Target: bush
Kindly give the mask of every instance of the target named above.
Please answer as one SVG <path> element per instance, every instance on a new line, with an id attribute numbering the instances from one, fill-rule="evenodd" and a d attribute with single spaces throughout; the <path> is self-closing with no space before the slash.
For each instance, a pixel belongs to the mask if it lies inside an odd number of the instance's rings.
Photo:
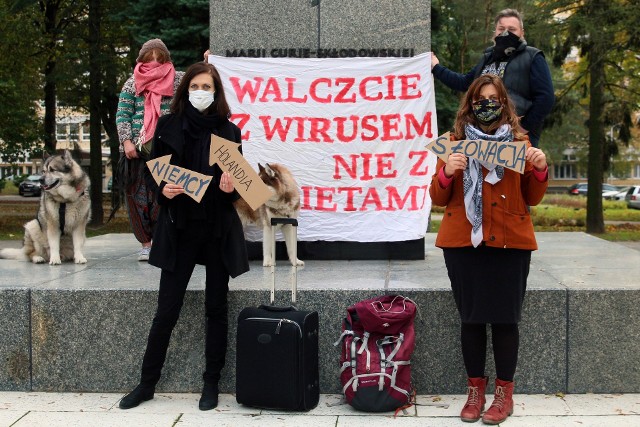
<path id="1" fill-rule="evenodd" d="M 0 191 L 1 193 L 4 188 L 5 188 L 6 184 L 6 180 L 4 179 L 0 179 Z"/>

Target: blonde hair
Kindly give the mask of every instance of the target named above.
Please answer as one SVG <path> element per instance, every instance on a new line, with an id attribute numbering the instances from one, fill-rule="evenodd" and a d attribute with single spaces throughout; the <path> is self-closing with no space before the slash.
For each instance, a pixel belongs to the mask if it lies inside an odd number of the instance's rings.
<path id="1" fill-rule="evenodd" d="M 524 28 L 522 16 L 520 12 L 514 9 L 504 9 L 497 14 L 494 20 L 494 25 L 498 26 L 497 25 L 500 20 L 501 19 L 505 17 L 514 17 L 518 19 L 521 27 L 524 31 Z"/>

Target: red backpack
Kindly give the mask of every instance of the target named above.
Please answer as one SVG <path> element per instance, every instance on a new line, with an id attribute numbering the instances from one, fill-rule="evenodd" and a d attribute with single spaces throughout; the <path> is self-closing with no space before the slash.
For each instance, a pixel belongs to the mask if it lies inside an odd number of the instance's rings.
<path id="1" fill-rule="evenodd" d="M 341 345 L 340 365 L 341 365 L 340 377 L 343 393 L 347 402 L 356 409 L 369 412 L 381 412 L 392 411 L 412 403 L 412 396 L 410 359 L 415 346 L 414 320 L 417 308 L 414 302 L 405 297 L 397 295 L 386 295 L 356 303 L 348 308 L 346 317 L 343 321 L 341 338 L 333 345 Z"/>

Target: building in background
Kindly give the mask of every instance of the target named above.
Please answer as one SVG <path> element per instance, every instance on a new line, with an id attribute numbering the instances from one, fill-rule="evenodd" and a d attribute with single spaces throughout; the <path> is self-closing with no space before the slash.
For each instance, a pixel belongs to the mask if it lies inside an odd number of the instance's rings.
<path id="1" fill-rule="evenodd" d="M 89 115 L 68 107 L 59 107 L 56 116 L 56 151 L 69 150 L 76 161 L 88 172 L 90 161 L 90 146 Z M 0 179 L 12 179 L 17 176 L 35 174 L 40 173 L 43 162 L 43 158 L 33 158 L 27 152 L 23 162 L 9 163 L 4 161 L 0 152 Z M 110 151 L 106 132 L 102 129 L 101 135 L 102 147 L 102 191 L 107 191 L 108 183 L 112 174 L 111 170 Z"/>

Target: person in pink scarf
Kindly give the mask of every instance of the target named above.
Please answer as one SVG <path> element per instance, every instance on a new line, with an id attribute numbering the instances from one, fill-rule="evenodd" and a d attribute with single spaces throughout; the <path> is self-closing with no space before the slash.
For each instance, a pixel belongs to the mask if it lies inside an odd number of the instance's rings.
<path id="1" fill-rule="evenodd" d="M 149 192 L 143 178 L 144 167 L 151 151 L 152 140 L 159 117 L 169 112 L 172 99 L 184 72 L 176 71 L 171 61 L 170 54 L 165 44 L 159 39 L 151 39 L 143 44 L 139 52 L 133 74 L 125 83 L 120 94 L 116 117 L 116 121 L 122 156 L 118 166 L 117 182 L 125 195 L 125 201 L 133 233 L 142 246 L 138 257 L 138 261 L 148 261 L 152 240 L 153 230 L 158 214 L 158 207 L 153 194 Z"/>

